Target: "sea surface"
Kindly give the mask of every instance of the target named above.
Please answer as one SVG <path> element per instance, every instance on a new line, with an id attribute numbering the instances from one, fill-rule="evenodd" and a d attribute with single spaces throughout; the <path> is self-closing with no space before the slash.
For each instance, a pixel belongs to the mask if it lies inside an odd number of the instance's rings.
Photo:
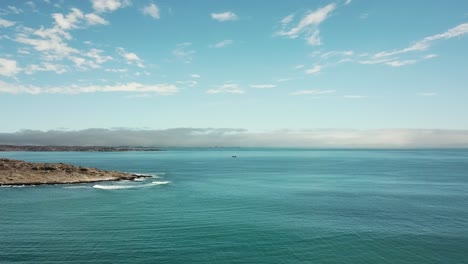
<path id="1" fill-rule="evenodd" d="M 62 162 L 105 169 L 153 175 L 144 181 L 93 184 L 0 188 L 0 263 L 260 263 L 376 263 L 439 263 L 443 264 L 468 263 L 468 150 L 336 150 L 214 148 L 210 149 L 170 149 L 158 152 L 115 152 L 111 153 L 55 152 L 2 152 L 0 156 L 38 162 Z"/>

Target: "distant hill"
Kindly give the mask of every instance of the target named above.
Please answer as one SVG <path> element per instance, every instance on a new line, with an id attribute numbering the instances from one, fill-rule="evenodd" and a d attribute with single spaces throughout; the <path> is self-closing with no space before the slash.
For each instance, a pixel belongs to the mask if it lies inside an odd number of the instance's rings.
<path id="1" fill-rule="evenodd" d="M 121 147 L 97 146 L 45 146 L 23 145 L 0 145 L 0 151 L 26 151 L 49 152 L 66 152 L 70 151 L 87 152 L 110 152 L 133 151 L 160 151 L 160 149 L 149 147 L 129 147 L 125 146 Z"/>

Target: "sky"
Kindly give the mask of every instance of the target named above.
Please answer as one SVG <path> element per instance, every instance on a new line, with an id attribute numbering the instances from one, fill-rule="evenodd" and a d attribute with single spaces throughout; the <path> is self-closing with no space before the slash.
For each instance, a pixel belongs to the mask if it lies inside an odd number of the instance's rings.
<path id="1" fill-rule="evenodd" d="M 338 131 L 413 131 L 468 131 L 468 2 L 455 0 L 441 1 L 300 0 L 278 1 L 261 0 L 243 1 L 198 0 L 162 1 L 131 0 L 35 1 L 0 0 L 0 133 L 18 133 L 24 130 L 84 131 L 91 128 L 171 131 L 176 128 L 196 128 L 232 129 L 258 134 L 282 131 L 305 131 L 331 129 Z"/>

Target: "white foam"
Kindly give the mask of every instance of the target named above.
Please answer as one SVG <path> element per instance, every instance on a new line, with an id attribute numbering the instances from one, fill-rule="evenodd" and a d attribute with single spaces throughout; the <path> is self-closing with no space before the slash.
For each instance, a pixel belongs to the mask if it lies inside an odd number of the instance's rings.
<path id="1" fill-rule="evenodd" d="M 25 187 L 34 186 L 36 185 L 0 185 L 1 188 L 21 188 Z"/>
<path id="2" fill-rule="evenodd" d="M 94 185 L 93 188 L 99 189 L 110 190 L 124 189 L 137 188 L 145 186 L 143 185 Z"/>
<path id="3" fill-rule="evenodd" d="M 145 184 L 131 185 L 102 185 L 98 184 L 93 186 L 93 188 L 99 189 L 110 190 L 129 189 L 147 187 L 157 185 L 161 185 L 171 183 L 168 181 L 156 181 L 149 183 Z"/>
<path id="4" fill-rule="evenodd" d="M 138 177 L 140 178 L 135 178 L 134 181 L 141 182 L 147 180 L 147 178 L 145 177 Z"/>
<path id="5" fill-rule="evenodd" d="M 155 185 L 161 185 L 168 184 L 171 182 L 169 181 L 153 181 L 152 184 Z"/>

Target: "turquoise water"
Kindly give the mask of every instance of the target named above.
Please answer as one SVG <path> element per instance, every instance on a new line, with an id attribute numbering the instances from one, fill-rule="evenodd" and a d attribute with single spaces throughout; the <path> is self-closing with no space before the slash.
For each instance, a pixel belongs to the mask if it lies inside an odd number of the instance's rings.
<path id="1" fill-rule="evenodd" d="M 20 152 L 0 153 L 4 157 L 44 162 L 64 162 L 79 165 L 155 175 L 152 179 L 141 182 L 129 182 L 58 186 L 48 186 L 13 188 L 0 188 L 0 263 L 348 263 L 468 263 L 468 150 L 312 150 L 266 149 L 175 149 L 161 152 L 80 153 L 36 153 Z"/>

